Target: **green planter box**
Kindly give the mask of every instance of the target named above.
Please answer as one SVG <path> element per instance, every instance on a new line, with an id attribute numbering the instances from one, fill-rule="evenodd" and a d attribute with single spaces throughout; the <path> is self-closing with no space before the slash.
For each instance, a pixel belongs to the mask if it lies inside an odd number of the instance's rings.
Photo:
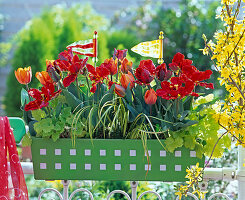
<path id="1" fill-rule="evenodd" d="M 75 148 L 72 144 L 71 139 L 60 139 L 54 143 L 51 139 L 32 138 L 32 155 L 35 179 L 42 180 L 109 180 L 146 181 L 176 181 L 180 182 L 185 181 L 186 168 L 199 162 L 201 166 L 204 165 L 204 159 L 198 159 L 195 152 L 184 148 L 180 148 L 173 153 L 166 152 L 157 140 L 147 140 L 149 164 L 141 140 L 130 140 L 110 139 L 106 140 L 100 139 L 92 139 L 92 143 L 90 139 L 76 139 Z"/>

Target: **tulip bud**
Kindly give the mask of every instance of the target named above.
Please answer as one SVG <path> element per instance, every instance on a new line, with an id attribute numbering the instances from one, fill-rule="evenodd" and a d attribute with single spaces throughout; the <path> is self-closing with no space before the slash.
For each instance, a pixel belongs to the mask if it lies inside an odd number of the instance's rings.
<path id="1" fill-rule="evenodd" d="M 25 84 L 25 85 L 30 83 L 31 82 L 32 74 L 31 68 L 29 65 L 29 67 L 22 69 L 24 68 L 18 68 L 16 72 L 15 70 L 15 74 L 16 78 L 20 84 Z"/>
<path id="2" fill-rule="evenodd" d="M 127 54 L 127 49 L 122 50 L 118 50 L 114 49 L 113 59 L 115 60 L 116 57 L 120 60 L 122 61 L 124 57 L 125 58 Z"/>
<path id="3" fill-rule="evenodd" d="M 126 59 L 128 58 L 124 58 L 121 64 L 121 71 L 124 73 L 128 73 L 128 70 L 129 72 L 132 68 L 132 64 L 133 64 L 131 60 L 130 62 Z"/>
<path id="4" fill-rule="evenodd" d="M 116 84 L 115 85 L 115 93 L 121 97 L 124 97 L 126 92 L 125 88 L 120 85 Z"/>
<path id="5" fill-rule="evenodd" d="M 157 95 L 155 91 L 152 89 L 148 90 L 147 90 L 144 97 L 146 104 L 151 105 L 155 104 L 157 99 Z"/>
<path id="6" fill-rule="evenodd" d="M 37 72 L 35 76 L 36 76 L 36 77 L 40 82 L 42 85 L 46 85 L 50 83 L 52 84 L 53 82 L 50 76 L 49 77 L 49 73 L 45 71 L 41 71 L 43 72 Z"/>
<path id="7" fill-rule="evenodd" d="M 161 81 L 167 80 L 171 78 L 172 74 L 172 73 L 169 69 L 168 71 L 165 63 L 164 63 L 160 65 L 156 68 L 156 74 L 158 79 Z"/>
<path id="8" fill-rule="evenodd" d="M 61 74 L 60 76 L 61 73 L 59 69 L 58 70 L 58 66 L 54 66 L 50 65 L 47 67 L 47 71 L 50 76 L 54 82 L 57 82 L 55 83 L 59 82 L 60 78 L 61 80 Z"/>
<path id="9" fill-rule="evenodd" d="M 120 81 L 121 81 L 121 84 L 126 90 L 128 86 L 128 84 L 130 84 L 130 88 L 131 90 L 134 86 L 134 81 L 135 81 L 134 77 L 131 72 L 128 72 L 128 74 L 122 74 Z"/>

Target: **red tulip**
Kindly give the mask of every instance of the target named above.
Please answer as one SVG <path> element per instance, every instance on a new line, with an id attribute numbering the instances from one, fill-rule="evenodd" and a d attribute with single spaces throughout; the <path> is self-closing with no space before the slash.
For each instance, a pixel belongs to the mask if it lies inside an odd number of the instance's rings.
<path id="1" fill-rule="evenodd" d="M 142 68 L 143 68 L 147 69 L 150 73 L 151 75 L 155 75 L 156 69 L 156 68 L 152 60 L 148 59 L 149 60 L 144 60 L 140 61 L 139 67 Z"/>
<path id="2" fill-rule="evenodd" d="M 165 63 L 164 63 L 160 65 L 156 68 L 156 74 L 157 78 L 161 81 L 170 79 L 170 78 L 172 74 L 172 73 L 169 69 L 168 71 Z"/>
<path id="3" fill-rule="evenodd" d="M 141 63 L 140 64 L 139 66 L 136 70 L 135 75 L 138 80 L 137 82 L 140 84 L 149 84 L 154 78 L 154 74 L 155 76 L 156 69 L 152 61 L 150 60 L 143 60 L 139 62 Z"/>
<path id="4" fill-rule="evenodd" d="M 89 77 L 91 81 L 93 81 L 91 90 L 90 91 L 90 92 L 95 93 L 96 89 L 97 89 L 97 85 L 98 83 L 102 83 L 104 79 L 108 79 L 108 76 L 110 73 L 109 69 L 104 66 L 104 64 L 102 64 L 98 67 L 95 68 L 95 67 L 89 64 L 86 65 L 87 68 L 89 73 Z"/>
<path id="5" fill-rule="evenodd" d="M 178 70 L 180 68 L 181 70 L 183 66 L 187 65 L 191 65 L 192 63 L 192 61 L 188 59 L 185 59 L 183 54 L 182 54 L 178 52 L 178 53 L 175 54 L 173 58 L 172 63 L 169 64 L 170 69 L 172 69 L 174 71 Z"/>
<path id="6" fill-rule="evenodd" d="M 69 73 L 68 71 L 68 75 L 65 79 L 64 77 L 63 83 L 64 87 L 68 87 L 71 83 L 75 81 L 79 73 L 81 73 L 81 71 L 86 64 L 88 59 L 88 57 L 87 57 L 84 59 L 78 59 L 80 58 L 76 55 L 75 55 L 72 60 L 72 62 L 73 63 L 69 64 L 68 69 Z"/>
<path id="7" fill-rule="evenodd" d="M 134 77 L 131 72 L 128 72 L 128 74 L 122 74 L 120 81 L 121 81 L 121 84 L 126 90 L 128 86 L 130 83 L 130 88 L 131 90 L 134 86 L 134 81 L 135 81 Z"/>
<path id="8" fill-rule="evenodd" d="M 128 73 L 128 70 L 129 72 L 132 68 L 132 64 L 133 64 L 131 60 L 130 62 L 126 59 L 128 58 L 124 58 L 121 64 L 121 71 L 124 73 Z"/>
<path id="9" fill-rule="evenodd" d="M 152 89 L 148 90 L 147 90 L 144 97 L 146 104 L 150 105 L 154 105 L 155 104 L 157 100 L 157 96 L 156 92 Z"/>
<path id="10" fill-rule="evenodd" d="M 16 78 L 20 84 L 25 84 L 25 85 L 30 83 L 31 82 L 32 74 L 31 68 L 29 65 L 29 67 L 22 69 L 24 68 L 18 68 L 16 72 L 15 70 L 15 74 Z"/>
<path id="11" fill-rule="evenodd" d="M 110 72 L 110 75 L 115 75 L 117 72 L 117 61 L 113 61 L 115 60 L 112 58 L 110 59 L 106 59 L 103 64 L 105 68 L 106 67 Z"/>
<path id="12" fill-rule="evenodd" d="M 122 50 L 118 50 L 114 49 L 113 59 L 114 57 L 114 60 L 116 56 L 119 60 L 121 60 L 122 62 L 123 58 L 125 58 L 127 54 L 127 49 Z"/>
<path id="13" fill-rule="evenodd" d="M 25 105 L 25 111 L 40 109 L 49 105 L 49 101 L 57 96 L 61 91 L 62 90 L 59 90 L 55 92 L 55 88 L 53 84 L 48 84 L 50 85 L 44 86 L 41 89 L 41 91 L 37 89 L 30 89 L 28 92 L 28 93 L 31 97 L 35 99 L 36 100 L 32 101 Z"/>

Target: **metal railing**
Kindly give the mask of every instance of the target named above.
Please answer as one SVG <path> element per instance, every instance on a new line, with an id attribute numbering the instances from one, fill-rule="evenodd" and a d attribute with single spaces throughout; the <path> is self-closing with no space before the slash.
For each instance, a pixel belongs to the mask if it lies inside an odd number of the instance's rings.
<path id="1" fill-rule="evenodd" d="M 244 165 L 245 161 L 245 149 L 240 146 L 238 148 L 238 165 L 237 169 L 233 168 L 206 168 L 204 173 L 203 180 L 200 184 L 201 190 L 206 191 L 207 189 L 209 179 L 210 180 L 216 180 L 231 181 L 238 180 L 238 200 L 245 200 L 245 169 Z M 63 188 L 63 195 L 58 190 L 51 188 L 47 188 L 42 191 L 38 196 L 38 200 L 41 200 L 42 196 L 47 192 L 51 191 L 56 193 L 61 200 L 70 200 L 78 193 L 83 192 L 88 194 L 90 199 L 93 200 L 93 194 L 89 190 L 80 188 L 72 192 L 70 196 L 69 195 L 68 190 L 70 182 L 69 180 L 62 180 Z M 146 194 L 150 193 L 156 196 L 159 200 L 163 200 L 159 194 L 153 191 L 144 191 L 137 199 L 137 191 L 138 181 L 130 181 L 132 192 L 131 197 L 125 191 L 119 190 L 114 190 L 107 196 L 107 200 L 108 200 L 115 194 L 119 193 L 125 196 L 129 200 L 140 200 Z M 23 170 L 24 174 L 33 174 L 33 167 L 31 162 L 23 162 L 21 163 Z M 200 200 L 205 200 L 205 199 L 210 200 L 214 199 L 217 197 L 222 197 L 228 200 L 232 199 L 226 195 L 221 193 L 217 193 Z M 199 200 L 197 196 L 191 193 L 188 193 L 188 196 L 193 198 L 195 200 Z M 180 199 L 176 196 L 176 200 Z"/>

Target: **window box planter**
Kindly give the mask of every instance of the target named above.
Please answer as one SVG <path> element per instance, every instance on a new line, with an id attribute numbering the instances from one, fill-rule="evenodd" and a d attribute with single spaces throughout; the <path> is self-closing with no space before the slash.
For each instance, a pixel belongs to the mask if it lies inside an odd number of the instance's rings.
<path id="1" fill-rule="evenodd" d="M 40 180 L 114 180 L 121 181 L 125 180 L 144 181 L 167 181 L 165 182 L 175 181 L 180 182 L 185 181 L 186 168 L 199 162 L 200 166 L 204 165 L 205 158 L 201 159 L 197 158 L 195 152 L 188 149 L 182 148 L 177 149 L 174 153 L 166 152 L 157 140 L 147 140 L 148 156 L 148 160 L 141 140 L 103 139 L 76 139 L 74 148 L 71 139 L 60 139 L 54 143 L 51 139 L 36 138 L 32 137 L 32 147 L 31 145 L 34 171 L 34 178 Z"/>

